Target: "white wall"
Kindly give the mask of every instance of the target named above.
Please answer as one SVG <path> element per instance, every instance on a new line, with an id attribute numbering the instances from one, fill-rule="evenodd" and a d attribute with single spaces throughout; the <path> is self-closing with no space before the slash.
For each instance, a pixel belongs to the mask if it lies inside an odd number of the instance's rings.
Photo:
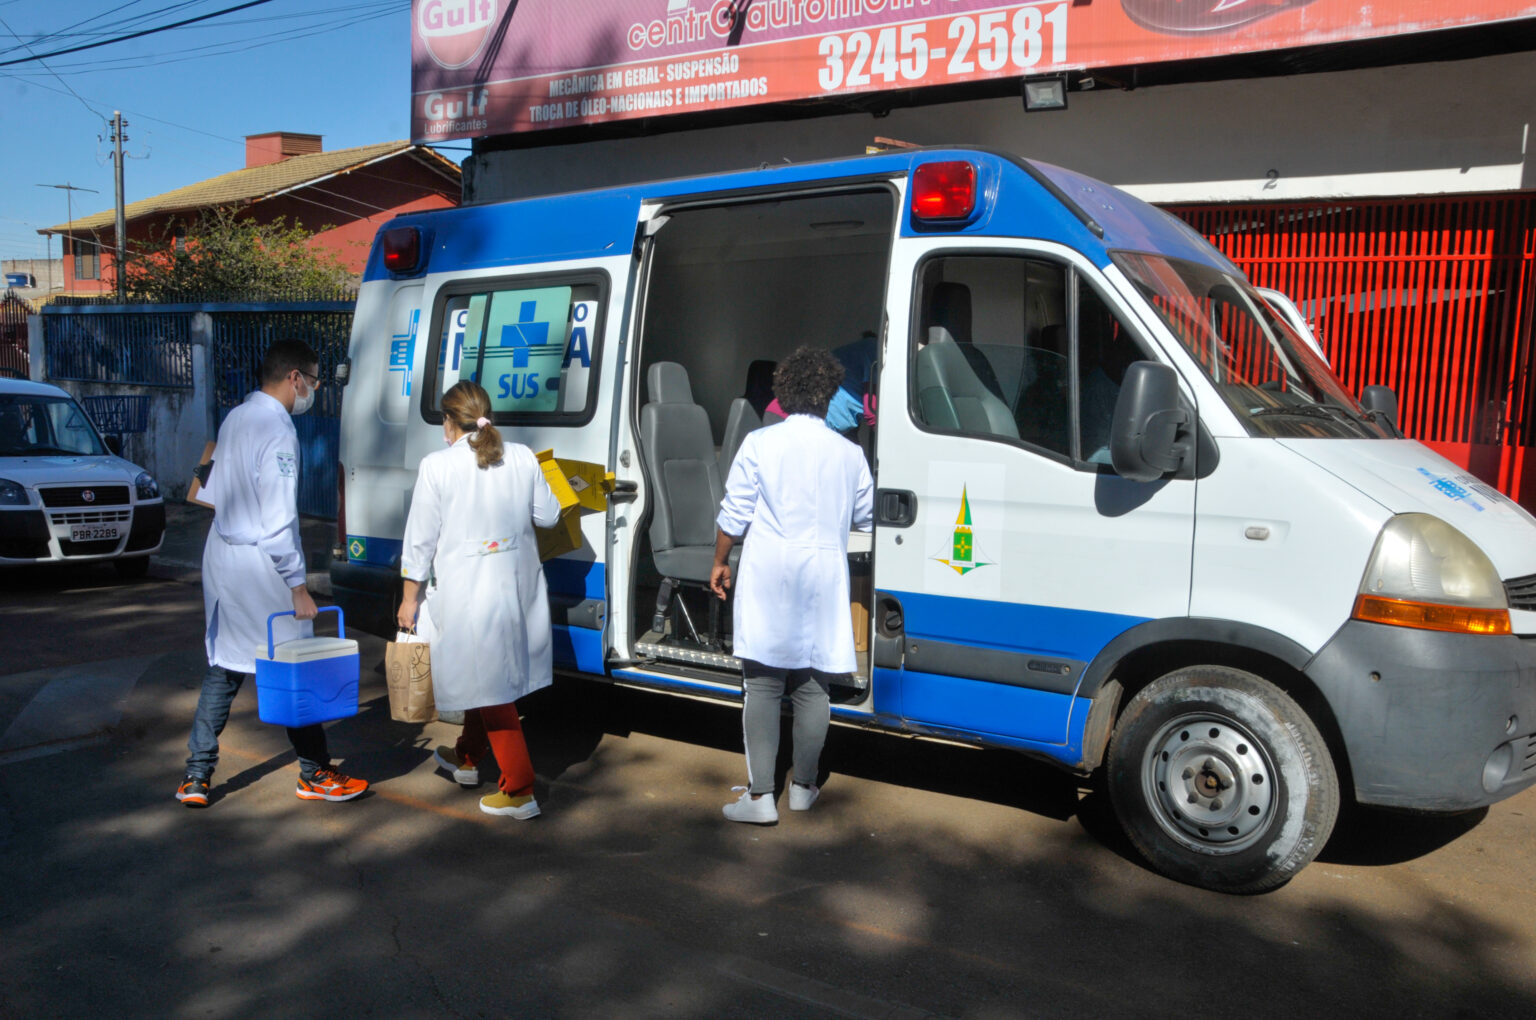
<path id="1" fill-rule="evenodd" d="M 793 161 L 859 154 L 878 135 L 923 145 L 968 144 L 999 148 L 1080 170 L 1156 202 L 1279 200 L 1536 189 L 1536 173 L 1528 158 L 1529 122 L 1536 107 L 1536 58 L 1526 53 L 1459 61 L 1285 77 L 1178 85 L 1127 91 L 1105 88 L 1070 94 L 1068 111 L 1025 114 L 1018 99 L 983 100 L 893 111 L 884 119 L 852 114 L 793 122 L 756 124 L 471 156 L 465 163 L 465 201 L 481 202 Z"/>

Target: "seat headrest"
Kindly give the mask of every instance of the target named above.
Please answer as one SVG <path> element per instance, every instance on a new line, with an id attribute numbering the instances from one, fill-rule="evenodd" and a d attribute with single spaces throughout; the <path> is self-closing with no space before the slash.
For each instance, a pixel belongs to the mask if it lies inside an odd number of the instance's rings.
<path id="1" fill-rule="evenodd" d="M 670 403 L 693 404 L 691 388 L 686 370 L 680 364 L 672 362 L 656 362 L 650 366 L 647 375 L 647 386 L 650 403 Z"/>
<path id="2" fill-rule="evenodd" d="M 751 362 L 748 367 L 744 396 L 759 416 L 763 413 L 774 398 L 772 386 L 772 378 L 776 363 L 770 360 L 759 359 Z"/>
<path id="3" fill-rule="evenodd" d="M 954 340 L 967 343 L 971 338 L 971 296 L 968 286 L 955 282 L 941 282 L 935 286 L 929 302 L 929 326 L 944 326 Z"/>

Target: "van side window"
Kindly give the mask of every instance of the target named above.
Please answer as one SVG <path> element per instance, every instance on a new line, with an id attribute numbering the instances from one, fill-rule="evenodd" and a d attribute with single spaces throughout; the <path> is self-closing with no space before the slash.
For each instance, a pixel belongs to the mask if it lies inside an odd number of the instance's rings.
<path id="1" fill-rule="evenodd" d="M 1147 355 L 1095 290 L 1063 264 L 1017 256 L 966 256 L 939 257 L 925 264 L 922 274 L 914 372 L 914 413 L 919 423 L 938 431 L 992 437 L 1021 442 L 1078 463 L 1109 464 L 1109 435 L 1120 386 L 1129 365 Z"/>
<path id="2" fill-rule="evenodd" d="M 1077 317 L 1079 410 L 1079 459 L 1094 464 L 1110 464 L 1109 439 L 1115 406 L 1126 370 L 1134 361 L 1146 359 L 1147 355 L 1125 327 L 1092 288 L 1078 280 L 1078 313 Z"/>
<path id="3" fill-rule="evenodd" d="M 430 409 L 439 411 L 442 395 L 462 378 L 478 381 L 489 393 L 497 422 L 513 422 L 530 415 L 557 420 L 566 416 L 583 422 L 589 415 L 596 375 L 592 368 L 599 337 L 597 326 L 602 299 L 599 284 L 564 281 L 547 284 L 498 283 L 495 287 L 452 289 L 440 303 L 441 313 L 427 362 L 433 378 Z"/>
<path id="4" fill-rule="evenodd" d="M 1065 267 L 1052 262 L 1011 256 L 953 256 L 934 259 L 925 265 L 921 280 L 914 374 L 914 412 L 919 422 L 936 430 L 1016 440 L 1070 457 L 1071 415 Z"/>

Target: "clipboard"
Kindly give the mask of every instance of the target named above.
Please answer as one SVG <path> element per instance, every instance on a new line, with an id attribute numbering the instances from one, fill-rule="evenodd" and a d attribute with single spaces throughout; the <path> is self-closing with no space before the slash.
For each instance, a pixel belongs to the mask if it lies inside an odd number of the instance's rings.
<path id="1" fill-rule="evenodd" d="M 213 510 L 214 504 L 198 497 L 207 486 L 208 479 L 213 466 L 213 459 L 216 443 L 211 441 L 206 444 L 188 489 L 186 502 Z"/>

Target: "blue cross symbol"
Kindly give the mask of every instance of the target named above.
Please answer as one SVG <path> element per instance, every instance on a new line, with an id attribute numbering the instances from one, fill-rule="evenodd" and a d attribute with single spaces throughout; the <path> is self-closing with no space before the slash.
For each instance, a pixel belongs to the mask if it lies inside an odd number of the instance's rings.
<path id="1" fill-rule="evenodd" d="M 513 359 L 514 367 L 523 368 L 527 366 L 530 347 L 547 345 L 550 327 L 550 323 L 533 321 L 537 302 L 531 300 L 520 303 L 518 323 L 502 325 L 499 346 L 515 348 Z"/>

